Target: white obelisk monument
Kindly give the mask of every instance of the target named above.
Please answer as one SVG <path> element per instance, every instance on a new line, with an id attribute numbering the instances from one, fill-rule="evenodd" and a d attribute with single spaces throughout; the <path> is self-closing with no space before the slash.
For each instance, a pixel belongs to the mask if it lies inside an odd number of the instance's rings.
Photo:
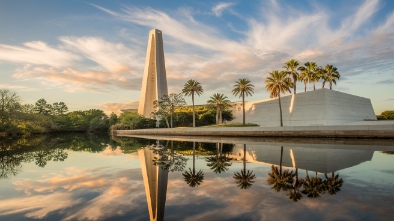
<path id="1" fill-rule="evenodd" d="M 166 74 L 164 54 L 163 45 L 162 33 L 159 29 L 154 29 L 149 32 L 149 39 L 147 49 L 145 65 L 140 98 L 138 110 L 138 113 L 148 118 L 151 117 L 151 113 L 155 111 L 155 109 L 153 106 L 153 102 L 160 99 L 164 95 L 168 95 L 167 83 Z"/>

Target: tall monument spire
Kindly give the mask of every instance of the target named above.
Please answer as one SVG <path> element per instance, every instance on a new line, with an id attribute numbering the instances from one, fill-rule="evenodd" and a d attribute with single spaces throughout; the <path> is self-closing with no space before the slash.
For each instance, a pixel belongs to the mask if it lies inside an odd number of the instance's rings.
<path id="1" fill-rule="evenodd" d="M 152 115 L 150 114 L 155 111 L 153 104 L 154 100 L 158 100 L 164 95 L 168 95 L 167 83 L 166 74 L 164 54 L 163 45 L 162 33 L 159 29 L 154 29 L 149 32 L 149 37 L 147 49 L 145 65 L 140 98 L 138 110 L 138 113 L 148 118 Z"/>

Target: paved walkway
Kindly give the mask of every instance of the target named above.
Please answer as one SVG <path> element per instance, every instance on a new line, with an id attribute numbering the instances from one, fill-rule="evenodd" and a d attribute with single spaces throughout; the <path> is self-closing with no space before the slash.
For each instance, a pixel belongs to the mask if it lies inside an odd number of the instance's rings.
<path id="1" fill-rule="evenodd" d="M 314 137 L 350 138 L 383 138 L 394 139 L 394 123 L 388 123 L 386 122 L 381 124 L 353 125 L 323 126 L 301 126 L 279 127 L 217 127 L 175 128 L 162 128 L 154 129 L 132 130 L 116 130 L 111 133 L 116 136 L 139 135 L 150 135 L 173 136 L 209 136 L 240 137 L 306 137 L 304 138 Z"/>

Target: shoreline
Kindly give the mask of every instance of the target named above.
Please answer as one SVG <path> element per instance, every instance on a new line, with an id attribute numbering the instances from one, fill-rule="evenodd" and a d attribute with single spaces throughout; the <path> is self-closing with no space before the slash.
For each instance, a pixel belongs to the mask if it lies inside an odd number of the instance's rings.
<path id="1" fill-rule="evenodd" d="M 151 129 L 129 130 L 115 130 L 111 132 L 112 135 L 117 136 L 141 135 L 178 136 L 187 136 L 230 137 L 266 137 L 289 138 L 344 138 L 367 139 L 394 139 L 394 124 L 386 124 L 382 125 L 347 125 L 325 126 L 296 126 L 274 127 L 216 127 L 208 128 L 204 127 L 188 128 L 163 128 Z"/>

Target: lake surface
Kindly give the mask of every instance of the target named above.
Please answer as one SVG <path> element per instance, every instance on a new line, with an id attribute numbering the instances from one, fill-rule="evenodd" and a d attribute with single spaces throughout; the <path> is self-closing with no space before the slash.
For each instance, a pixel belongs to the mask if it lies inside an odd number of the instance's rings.
<path id="1" fill-rule="evenodd" d="M 358 140 L 313 140 L 217 138 L 171 138 L 172 140 L 150 137 L 150 139 L 125 137 L 90 136 L 82 134 L 67 134 L 55 136 L 42 136 L 26 139 L 0 139 L 0 221 L 25 220 L 192 220 L 392 220 L 394 208 L 394 148 L 393 141 Z"/>

